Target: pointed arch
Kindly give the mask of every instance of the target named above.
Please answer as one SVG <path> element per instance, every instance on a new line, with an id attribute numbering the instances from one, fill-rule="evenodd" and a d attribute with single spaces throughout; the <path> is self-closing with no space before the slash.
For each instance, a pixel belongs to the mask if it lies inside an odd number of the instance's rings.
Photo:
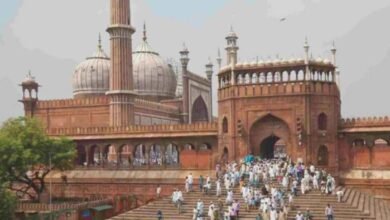
<path id="1" fill-rule="evenodd" d="M 222 129 L 223 133 L 228 133 L 228 121 L 226 117 L 224 117 L 222 123 Z"/>
<path id="2" fill-rule="evenodd" d="M 327 115 L 324 113 L 320 113 L 318 117 L 318 129 L 322 131 L 328 130 L 327 129 Z"/>
<path id="3" fill-rule="evenodd" d="M 288 123 L 287 123 L 282 119 L 278 117 L 271 114 L 267 114 L 253 122 L 249 130 L 250 150 L 254 155 L 265 156 L 265 158 L 269 158 L 274 157 L 275 144 L 281 139 L 286 147 L 282 148 L 284 153 L 289 153 L 289 147 L 291 148 L 290 134 L 291 134 Z M 261 155 L 265 153 L 268 155 Z"/>
<path id="4" fill-rule="evenodd" d="M 199 96 L 195 101 L 193 105 L 192 110 L 191 118 L 192 123 L 201 122 L 205 122 L 209 121 L 208 111 L 207 106 L 202 96 Z"/>

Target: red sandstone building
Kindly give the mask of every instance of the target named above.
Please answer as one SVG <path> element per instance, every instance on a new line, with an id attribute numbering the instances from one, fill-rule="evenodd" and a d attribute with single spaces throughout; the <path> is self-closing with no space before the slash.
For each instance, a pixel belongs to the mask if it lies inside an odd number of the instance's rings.
<path id="1" fill-rule="evenodd" d="M 149 46 L 145 28 L 141 45 L 133 52 L 132 45 L 132 36 L 135 31 L 131 25 L 129 0 L 111 0 L 111 24 L 107 30 L 111 39 L 110 57 L 106 55 L 99 43 L 97 52 L 77 67 L 73 76 L 74 97 L 70 99 L 38 101 L 38 84 L 30 74 L 22 84 L 25 115 L 38 118 L 46 125 L 48 134 L 52 136 L 68 136 L 77 143 L 77 169 L 67 174 L 70 184 L 66 190 L 62 188 L 58 177 L 56 193 L 71 196 L 81 192 L 86 194 L 151 193 L 145 185 L 161 182 L 169 184 L 179 183 L 188 171 L 201 172 L 213 169 L 216 164 L 225 161 L 238 160 L 249 153 L 268 158 L 283 154 L 290 155 L 294 160 L 326 168 L 337 176 L 343 183 L 358 186 L 376 185 L 378 192 L 389 192 L 390 164 L 390 119 L 384 118 L 341 119 L 341 103 L 338 81 L 339 74 L 336 63 L 336 48 L 331 48 L 331 59 L 314 59 L 309 56 L 309 44 L 305 42 L 303 58 L 237 63 L 238 35 L 232 31 L 228 34 L 226 51 L 227 63 L 218 73 L 218 108 L 218 119 L 212 118 L 211 82 L 214 66 L 210 63 L 206 65 L 206 79 L 188 70 L 189 52 L 185 47 L 180 53 L 181 70 L 177 71 Z"/>

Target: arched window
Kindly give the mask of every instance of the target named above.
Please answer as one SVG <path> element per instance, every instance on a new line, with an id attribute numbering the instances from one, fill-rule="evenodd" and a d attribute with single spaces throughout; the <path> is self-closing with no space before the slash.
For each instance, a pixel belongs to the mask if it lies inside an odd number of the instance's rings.
<path id="1" fill-rule="evenodd" d="M 318 117 L 318 129 L 323 131 L 327 130 L 327 115 L 325 113 L 321 113 Z"/>
<path id="2" fill-rule="evenodd" d="M 199 146 L 199 150 L 211 150 L 211 145 L 207 143 L 205 143 Z"/>
<path id="3" fill-rule="evenodd" d="M 257 73 L 256 73 L 252 74 L 252 76 L 251 83 L 254 84 L 258 83 L 258 77 Z"/>
<path id="4" fill-rule="evenodd" d="M 250 84 L 251 82 L 251 77 L 249 73 L 248 73 L 246 74 L 245 75 L 245 84 Z"/>
<path id="5" fill-rule="evenodd" d="M 145 145 L 141 144 L 140 144 L 136 146 L 134 153 L 133 165 L 136 166 L 141 166 L 147 164 L 146 157 L 146 149 Z"/>
<path id="6" fill-rule="evenodd" d="M 361 147 L 366 145 L 366 141 L 363 139 L 356 139 L 352 142 L 352 146 L 357 147 Z"/>
<path id="7" fill-rule="evenodd" d="M 165 154 L 165 160 L 166 164 L 171 165 L 175 165 L 179 163 L 179 156 L 178 147 L 174 144 L 169 144 L 167 147 Z"/>
<path id="8" fill-rule="evenodd" d="M 228 121 L 226 117 L 224 117 L 222 123 L 222 129 L 223 133 L 228 133 Z"/>
<path id="9" fill-rule="evenodd" d="M 318 151 L 317 162 L 318 160 L 318 165 L 321 166 L 327 166 L 328 164 L 328 150 L 326 146 L 322 145 L 319 149 Z"/>
<path id="10" fill-rule="evenodd" d="M 379 147 L 384 147 L 389 146 L 389 144 L 387 140 L 380 138 L 378 140 L 377 138 L 374 142 L 374 146 Z"/>

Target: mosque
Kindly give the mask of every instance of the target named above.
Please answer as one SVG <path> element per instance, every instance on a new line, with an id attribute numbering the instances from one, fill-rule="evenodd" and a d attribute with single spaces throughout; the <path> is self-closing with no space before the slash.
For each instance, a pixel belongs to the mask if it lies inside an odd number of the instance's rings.
<path id="1" fill-rule="evenodd" d="M 368 118 L 342 119 L 340 92 L 338 81 L 340 74 L 336 61 L 336 47 L 331 48 L 329 59 L 309 57 L 310 47 L 306 40 L 302 58 L 265 60 L 238 63 L 238 34 L 231 30 L 226 37 L 226 63 L 214 75 L 212 62 L 205 65 L 205 74 L 194 73 L 189 70 L 190 52 L 185 46 L 180 52 L 180 69 L 169 63 L 150 47 L 145 26 L 141 43 L 134 51 L 132 47 L 132 36 L 136 30 L 131 26 L 130 0 L 110 0 L 110 26 L 106 29 L 110 36 L 110 57 L 104 52 L 99 38 L 97 51 L 77 66 L 73 74 L 73 98 L 53 100 L 38 100 L 39 83 L 29 74 L 21 84 L 23 95 L 22 100 L 26 116 L 35 117 L 42 121 L 49 135 L 54 137 L 67 136 L 76 142 L 78 155 L 75 168 L 66 174 L 70 183 L 65 192 L 58 177 L 54 175 L 55 192 L 62 195 L 73 196 L 82 192 L 91 194 L 98 193 L 110 195 L 127 192 L 146 194 L 153 193 L 149 188 L 162 181 L 168 185 L 175 185 L 188 171 L 201 172 L 213 170 L 216 164 L 240 159 L 249 154 L 269 158 L 288 155 L 294 160 L 325 168 L 334 174 L 341 183 L 363 188 L 376 185 L 375 192 L 390 196 L 389 179 L 385 170 L 390 168 L 390 118 Z M 214 118 L 212 114 L 212 89 L 218 90 L 218 117 Z M 213 89 L 211 79 L 217 77 L 218 87 Z M 222 66 L 222 58 L 218 56 L 217 63 Z"/>

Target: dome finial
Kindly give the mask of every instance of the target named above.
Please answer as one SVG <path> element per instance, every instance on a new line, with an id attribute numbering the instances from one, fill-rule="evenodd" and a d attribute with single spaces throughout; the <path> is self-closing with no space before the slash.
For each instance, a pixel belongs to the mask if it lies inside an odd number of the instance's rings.
<path id="1" fill-rule="evenodd" d="M 308 37 L 307 36 L 305 37 L 304 48 L 309 48 Z"/>
<path id="2" fill-rule="evenodd" d="M 101 38 L 101 34 L 99 31 L 98 42 L 98 49 L 101 50 L 102 48 L 102 43 L 101 45 L 102 41 Z"/>
<path id="3" fill-rule="evenodd" d="M 218 64 L 219 69 L 221 69 L 222 59 L 221 55 L 220 48 L 218 48 L 218 55 L 216 59 Z"/>
<path id="4" fill-rule="evenodd" d="M 146 43 L 147 39 L 147 32 L 146 27 L 146 23 L 144 20 L 143 31 L 143 41 L 145 41 Z"/>

